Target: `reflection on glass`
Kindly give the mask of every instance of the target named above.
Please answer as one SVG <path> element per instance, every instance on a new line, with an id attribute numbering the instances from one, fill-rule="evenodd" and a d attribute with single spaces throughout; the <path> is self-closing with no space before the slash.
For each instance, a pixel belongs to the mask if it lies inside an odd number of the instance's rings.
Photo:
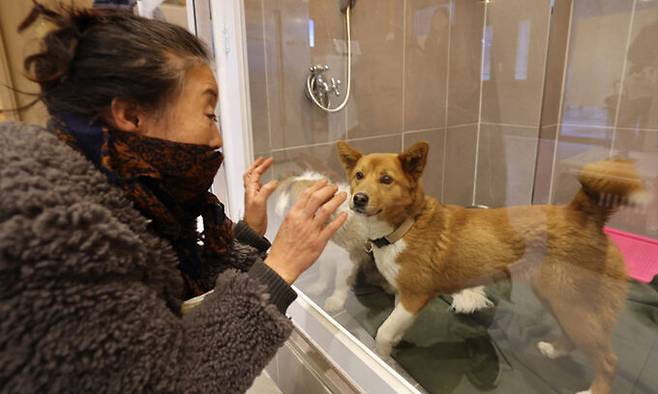
<path id="1" fill-rule="evenodd" d="M 514 7 L 523 3 L 449 0 L 423 0 L 402 2 L 387 0 L 354 11 L 354 38 L 363 45 L 354 77 L 355 104 L 347 112 L 330 117 L 314 112 L 306 103 L 298 83 L 314 59 L 344 60 L 331 42 L 344 35 L 336 10 L 321 0 L 246 1 L 252 10 L 248 26 L 261 26 L 263 34 L 248 36 L 252 105 L 256 136 L 269 135 L 274 145 L 260 144 L 258 153 L 275 157 L 272 177 L 283 181 L 311 169 L 350 189 L 334 142 L 345 137 L 351 146 L 363 153 L 401 152 L 422 139 L 430 140 L 429 163 L 421 178 L 432 197 L 449 196 L 461 205 L 489 205 L 503 210 L 470 208 L 464 216 L 500 215 L 494 226 L 485 219 L 458 236 L 446 235 L 463 253 L 449 260 L 455 271 L 467 270 L 479 280 L 445 287 L 430 297 L 396 344 L 391 340 L 391 357 L 380 356 L 406 379 L 428 392 L 469 393 L 473 392 L 514 393 L 580 392 L 593 386 L 593 393 L 656 392 L 658 379 L 658 198 L 631 201 L 616 189 L 598 193 L 601 182 L 578 179 L 583 167 L 613 157 L 632 160 L 647 193 L 634 196 L 658 195 L 658 1 L 546 0 L 537 7 Z M 346 206 L 352 218 L 313 267 L 300 278 L 297 286 L 361 342 L 376 351 L 376 334 L 393 313 L 403 323 L 403 314 L 393 312 L 401 293 L 392 280 L 392 271 L 366 253 L 372 227 Z M 453 215 L 458 208 L 441 205 L 435 221 L 447 220 L 444 228 L 424 237 L 432 245 L 443 231 L 452 231 L 470 221 Z M 504 206 L 513 204 L 528 205 L 530 192 L 541 186 L 551 204 L 582 208 L 578 215 L 568 208 Z M 539 113 L 536 119 L 509 110 L 511 102 L 559 115 L 548 124 Z M 502 253 L 498 245 L 516 245 L 503 260 L 507 268 L 492 274 L 479 272 Z M 284 215 L 286 203 L 275 208 L 277 197 L 272 202 L 272 232 Z M 428 270 L 419 264 L 418 290 L 429 275 L 440 275 L 444 268 Z M 284 182 L 278 192 L 291 202 L 299 190 Z M 440 261 L 440 247 L 421 254 L 421 261 Z M 556 130 L 542 139 L 548 153 L 537 156 L 540 130 Z M 561 92 L 556 100 L 542 101 L 547 85 Z M 565 29 L 544 34 L 537 21 L 549 20 L 550 29 Z M 332 124 L 331 132 L 316 132 L 320 125 Z M 540 167 L 549 169 L 540 178 L 534 170 Z M 538 78 L 546 83 L 536 88 L 530 82 Z M 547 64 L 557 67 L 548 79 Z M 468 101 L 458 94 L 468 88 Z M 542 274 L 534 277 L 520 266 Z M 359 122 L 358 133 L 347 126 Z M 315 50 L 308 54 L 307 38 Z"/>
<path id="2" fill-rule="evenodd" d="M 484 48 L 483 53 L 484 61 L 483 59 L 482 80 L 486 81 L 491 79 L 492 56 L 491 51 L 494 35 L 493 25 L 487 25 L 484 30 Z"/>
<path id="3" fill-rule="evenodd" d="M 515 80 L 523 80 L 527 79 L 530 38 L 530 20 L 524 20 L 518 23 L 518 33 L 516 53 L 515 76 Z"/>

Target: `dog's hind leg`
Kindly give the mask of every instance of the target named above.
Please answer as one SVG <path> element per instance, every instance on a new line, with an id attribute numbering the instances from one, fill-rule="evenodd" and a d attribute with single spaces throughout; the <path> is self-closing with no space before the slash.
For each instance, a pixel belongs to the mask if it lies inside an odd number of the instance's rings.
<path id="1" fill-rule="evenodd" d="M 551 304 L 547 298 L 547 295 L 542 292 L 540 287 L 534 286 L 534 290 L 537 297 L 548 311 L 555 317 L 562 330 L 562 336 L 559 338 L 550 342 L 546 341 L 541 341 L 537 343 L 537 348 L 542 355 L 549 359 L 557 359 L 569 355 L 575 348 L 574 344 L 566 335 L 565 329 L 556 314 L 553 310 Z"/>
<path id="2" fill-rule="evenodd" d="M 410 297 L 402 293 L 398 302 L 397 302 L 393 311 L 379 328 L 376 335 L 376 347 L 379 354 L 385 357 L 389 356 L 393 347 L 399 343 L 407 329 L 413 324 L 417 315 L 430 299 L 428 296 L 418 296 Z"/>
<path id="3" fill-rule="evenodd" d="M 569 355 L 574 349 L 574 346 L 571 340 L 569 340 L 566 336 L 562 336 L 562 337 L 556 340 L 549 342 L 543 341 L 537 342 L 537 347 L 541 354 L 550 359 L 555 359 Z"/>
<path id="4" fill-rule="evenodd" d="M 572 293 L 568 298 L 563 295 L 570 292 L 562 288 L 562 296 L 555 292 L 550 296 L 543 299 L 548 302 L 551 311 L 563 330 L 567 338 L 552 344 L 554 348 L 550 349 L 544 344 L 545 349 L 556 358 L 562 352 L 567 352 L 575 346 L 585 353 L 590 360 L 594 373 L 594 379 L 590 389 L 581 393 L 602 394 L 607 394 L 611 392 L 611 388 L 616 368 L 617 358 L 611 347 L 611 335 L 616 316 L 611 310 L 600 310 L 594 302 L 607 302 L 602 299 L 593 302 L 586 293 L 581 293 L 577 297 Z"/>

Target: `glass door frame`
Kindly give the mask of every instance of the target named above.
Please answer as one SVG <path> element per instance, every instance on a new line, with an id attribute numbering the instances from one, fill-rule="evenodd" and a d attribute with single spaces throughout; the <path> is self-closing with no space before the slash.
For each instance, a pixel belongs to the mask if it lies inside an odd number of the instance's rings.
<path id="1" fill-rule="evenodd" d="M 220 199 L 226 203 L 230 217 L 235 220 L 242 217 L 244 210 L 242 174 L 254 160 L 253 149 L 245 13 L 243 0 L 187 0 L 188 21 L 192 31 L 210 45 L 214 54 L 215 70 L 220 92 L 219 105 L 220 122 L 224 143 L 225 158 L 223 169 L 215 179 L 214 190 Z M 299 289 L 295 288 L 299 296 L 287 312 L 296 328 L 305 333 L 322 353 L 358 387 L 365 392 L 373 392 L 385 394 L 406 393 L 422 393 L 333 319 Z"/>

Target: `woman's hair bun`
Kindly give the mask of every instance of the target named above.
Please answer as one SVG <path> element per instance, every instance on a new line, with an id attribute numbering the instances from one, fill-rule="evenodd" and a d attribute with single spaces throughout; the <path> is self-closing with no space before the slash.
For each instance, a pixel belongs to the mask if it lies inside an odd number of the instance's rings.
<path id="1" fill-rule="evenodd" d="M 37 0 L 33 0 L 34 6 L 29 14 L 19 26 L 17 31 L 22 32 L 41 18 L 53 24 L 55 28 L 42 39 L 40 52 L 27 56 L 23 63 L 29 78 L 40 85 L 43 91 L 46 91 L 60 81 L 66 78 L 80 38 L 89 25 L 93 23 L 98 16 L 94 14 L 92 10 L 76 10 L 72 8 L 68 10 L 64 8 L 61 13 L 40 4 Z"/>
<path id="2" fill-rule="evenodd" d="M 187 69 L 198 64 L 208 64 L 211 58 L 203 43 L 184 28 L 161 21 L 144 18 L 127 11 L 63 6 L 49 8 L 34 0 L 34 7 L 19 27 L 20 32 L 40 21 L 52 23 L 52 28 L 39 40 L 40 46 L 37 52 L 29 55 L 24 62 L 25 71 L 29 79 L 39 84 L 40 90 L 36 101 L 43 101 L 51 115 L 74 113 L 96 118 L 104 116 L 115 98 L 131 101 L 146 109 L 162 109 L 171 95 L 179 90 Z"/>

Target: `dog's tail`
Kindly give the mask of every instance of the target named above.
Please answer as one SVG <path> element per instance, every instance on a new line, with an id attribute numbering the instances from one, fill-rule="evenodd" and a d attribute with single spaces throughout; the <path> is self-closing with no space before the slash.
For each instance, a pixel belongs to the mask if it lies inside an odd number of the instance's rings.
<path id="1" fill-rule="evenodd" d="M 578 178 L 581 185 L 581 189 L 571 202 L 570 207 L 602 219 L 601 225 L 622 205 L 645 205 L 651 200 L 651 194 L 645 189 L 644 185 L 635 168 L 634 161 L 616 158 L 590 163 L 583 168 Z"/>
<path id="2" fill-rule="evenodd" d="M 310 186 L 315 182 L 322 179 L 326 179 L 326 177 L 319 173 L 307 171 L 300 175 L 295 176 L 291 176 L 280 181 L 277 191 L 275 207 L 275 211 L 279 216 L 283 217 L 287 211 L 297 199 L 299 193 Z"/>

